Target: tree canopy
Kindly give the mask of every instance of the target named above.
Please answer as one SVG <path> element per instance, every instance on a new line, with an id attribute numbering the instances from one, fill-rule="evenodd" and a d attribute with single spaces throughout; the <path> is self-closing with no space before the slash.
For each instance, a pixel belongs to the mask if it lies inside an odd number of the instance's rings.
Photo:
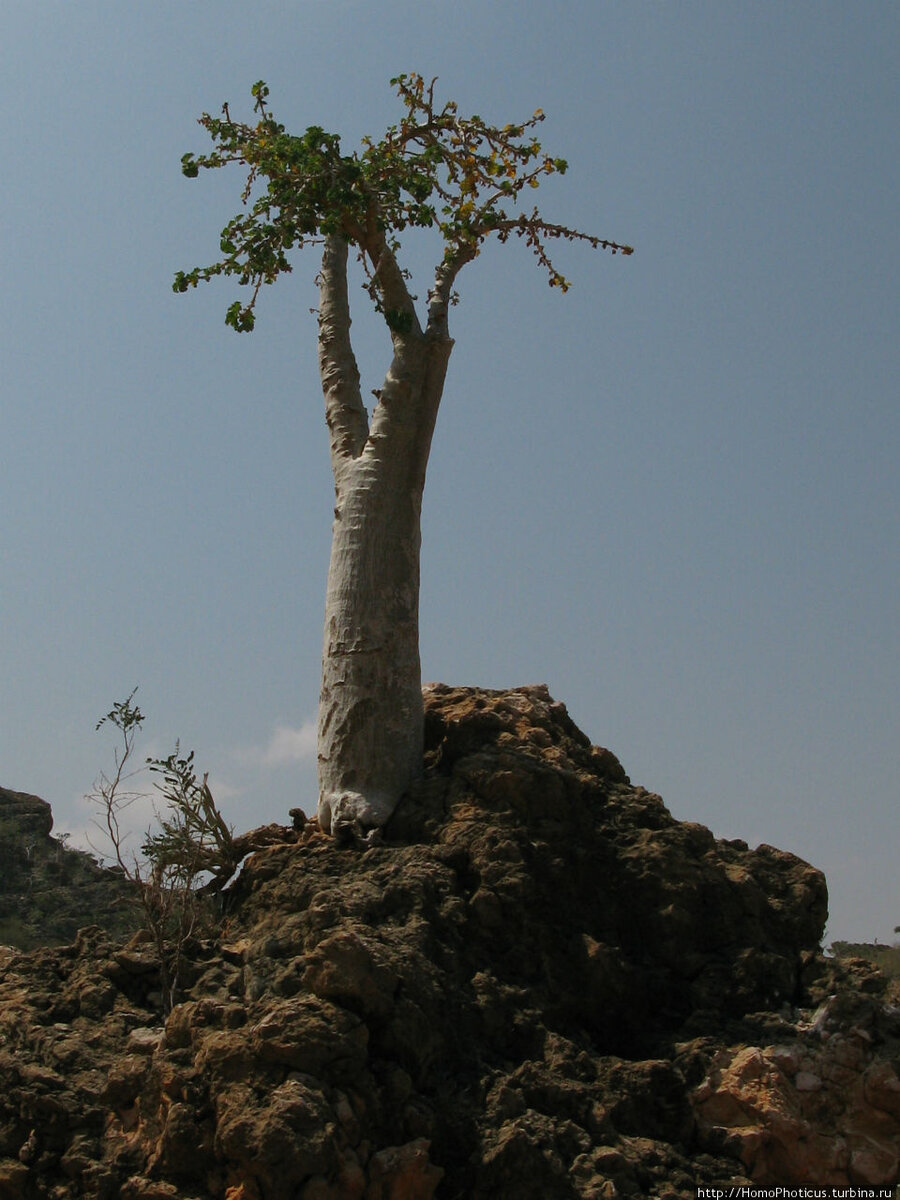
<path id="1" fill-rule="evenodd" d="M 234 121 L 227 102 L 217 118 L 204 113 L 200 120 L 215 145 L 210 154 L 184 154 L 181 168 L 188 177 L 235 162 L 248 168 L 241 210 L 223 229 L 220 241 L 221 258 L 209 266 L 177 272 L 173 287 L 178 293 L 218 275 L 234 276 L 251 290 L 249 299 L 228 306 L 225 322 L 240 332 L 253 329 L 259 289 L 291 269 L 289 252 L 330 235 L 339 235 L 356 248 L 367 273 L 369 292 L 392 331 L 405 332 L 418 321 L 407 289 L 390 286 L 400 233 L 409 226 L 438 229 L 445 245 L 429 301 L 430 315 L 446 312 L 457 273 L 493 234 L 503 243 L 513 236 L 523 239 L 546 271 L 550 286 L 567 290 L 569 283 L 552 262 L 547 244 L 556 239 L 578 240 L 613 253 L 632 254 L 632 247 L 552 223 L 523 206 L 524 195 L 548 176 L 566 171 L 567 161 L 547 155 L 533 132 L 545 117 L 540 108 L 526 121 L 496 128 L 477 115 L 462 117 L 454 100 L 439 106 L 434 97 L 435 84 L 414 73 L 391 80 L 406 112 L 377 142 L 365 136 L 359 150 L 344 154 L 339 136 L 314 125 L 298 136 L 287 133 L 268 106 L 269 89 L 262 80 L 252 86 L 256 123 Z"/>

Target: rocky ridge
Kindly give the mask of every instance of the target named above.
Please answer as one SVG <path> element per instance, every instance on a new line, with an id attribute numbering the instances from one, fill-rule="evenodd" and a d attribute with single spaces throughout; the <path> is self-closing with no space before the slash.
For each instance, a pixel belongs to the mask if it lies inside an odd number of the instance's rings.
<path id="1" fill-rule="evenodd" d="M 327 839 L 310 820 L 250 857 L 228 894 L 218 930 L 190 945 L 182 1000 L 167 1015 L 160 1012 L 159 966 L 141 934 L 124 947 L 93 926 L 67 946 L 9 955 L 0 975 L 0 1196 L 153 1200 L 464 1200 L 645 1197 L 677 1200 L 704 1184 L 894 1183 L 900 1160 L 900 1013 L 884 1001 L 884 980 L 862 961 L 843 966 L 820 954 L 828 898 L 822 873 L 786 852 L 716 839 L 705 827 L 673 820 L 659 796 L 631 784 L 614 754 L 592 745 L 542 685 L 501 692 L 433 686 L 426 690 L 426 772 L 377 841 Z"/>
<path id="2" fill-rule="evenodd" d="M 103 869 L 91 855 L 66 845 L 66 838 L 52 836 L 53 818 L 50 805 L 39 797 L 0 787 L 0 945 L 11 944 L 21 948 L 72 942 L 79 928 L 90 923 L 100 923 L 112 933 L 134 932 L 137 916 L 131 891 L 119 872 Z"/>

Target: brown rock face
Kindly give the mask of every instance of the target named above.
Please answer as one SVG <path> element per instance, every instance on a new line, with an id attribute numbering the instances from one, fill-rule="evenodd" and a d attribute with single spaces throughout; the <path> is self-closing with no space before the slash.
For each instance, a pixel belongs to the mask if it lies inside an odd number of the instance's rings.
<path id="1" fill-rule="evenodd" d="M 631 785 L 614 755 L 591 745 L 543 686 L 498 692 L 435 686 L 426 689 L 426 773 L 377 841 L 335 843 L 309 821 L 292 844 L 273 845 L 252 856 L 229 893 L 219 935 L 192 944 L 183 999 L 164 1020 L 157 1006 L 158 975 L 147 945 L 116 946 L 98 929 L 83 931 L 75 945 L 13 957 L 0 980 L 0 1197 L 177 1197 L 181 1200 L 531 1200 L 579 1197 L 694 1197 L 697 1185 L 759 1181 L 805 1182 L 814 1154 L 790 1157 L 799 1144 L 832 1150 L 843 1136 L 847 1153 L 832 1153 L 834 1180 L 864 1180 L 890 1167 L 881 1150 L 897 1137 L 898 1107 L 892 1061 L 900 1029 L 865 971 L 861 990 L 817 954 L 828 904 L 822 874 L 788 853 L 715 840 L 706 828 L 674 821 L 659 797 Z M 817 1021 L 812 1010 L 830 991 L 839 996 Z"/>

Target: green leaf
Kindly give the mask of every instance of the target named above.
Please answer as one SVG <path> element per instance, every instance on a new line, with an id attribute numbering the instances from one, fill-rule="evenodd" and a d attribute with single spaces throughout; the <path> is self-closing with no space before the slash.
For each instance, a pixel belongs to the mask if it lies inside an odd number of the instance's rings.
<path id="1" fill-rule="evenodd" d="M 239 332 L 252 331 L 255 323 L 255 317 L 251 308 L 242 306 L 240 301 L 236 301 L 228 308 L 224 322 Z"/>
<path id="2" fill-rule="evenodd" d="M 407 333 L 411 330 L 413 323 L 413 315 L 407 311 L 392 309 L 387 309 L 384 314 L 386 323 L 392 331 L 399 333 Z"/>

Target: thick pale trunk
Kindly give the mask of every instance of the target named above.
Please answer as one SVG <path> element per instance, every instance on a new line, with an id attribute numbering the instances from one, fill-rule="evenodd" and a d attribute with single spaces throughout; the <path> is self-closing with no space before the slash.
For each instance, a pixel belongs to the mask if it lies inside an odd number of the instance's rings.
<path id="1" fill-rule="evenodd" d="M 404 482 L 397 482 L 366 454 L 346 474 L 336 509 L 326 600 L 322 684 L 319 711 L 318 752 L 320 797 L 318 818 L 325 829 L 354 821 L 365 827 L 382 826 L 412 779 L 422 770 L 423 716 L 418 638 L 419 520 L 421 493 Z"/>
<path id="2" fill-rule="evenodd" d="M 336 500 L 326 601 L 322 678 L 318 722 L 319 823 L 328 832 L 347 825 L 368 829 L 383 825 L 414 778 L 421 772 L 423 753 L 423 709 L 418 634 L 420 516 L 427 461 L 451 343 L 445 332 L 414 327 L 393 335 L 394 357 L 370 425 L 359 392 L 359 378 L 349 341 L 349 310 L 346 297 L 346 246 L 331 238 L 322 263 L 320 308 L 320 364 L 330 436 Z"/>

